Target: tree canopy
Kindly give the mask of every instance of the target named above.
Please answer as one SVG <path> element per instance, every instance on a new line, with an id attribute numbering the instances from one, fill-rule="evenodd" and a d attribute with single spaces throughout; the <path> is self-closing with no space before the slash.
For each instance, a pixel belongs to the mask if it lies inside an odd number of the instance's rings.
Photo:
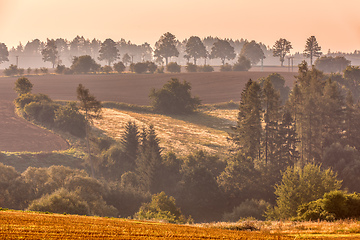
<path id="1" fill-rule="evenodd" d="M 118 59 L 119 59 L 119 51 L 116 46 L 116 44 L 112 39 L 108 38 L 101 44 L 101 47 L 99 51 L 99 58 L 98 58 L 100 61 L 105 60 L 107 61 L 109 66 L 115 61 Z"/>
<path id="2" fill-rule="evenodd" d="M 311 36 L 307 39 L 304 51 L 304 56 L 310 58 L 310 63 L 311 67 L 313 63 L 313 58 L 315 57 L 319 57 L 322 55 L 321 48 L 318 43 L 315 36 Z"/>
<path id="3" fill-rule="evenodd" d="M 168 62 L 168 59 L 173 56 L 177 57 L 179 56 L 179 52 L 176 47 L 176 43 L 177 43 L 175 35 L 174 35 L 169 32 L 168 32 L 164 34 L 160 37 L 160 38 L 155 44 L 155 48 L 156 48 L 154 53 L 155 57 L 165 58 L 166 64 L 167 66 Z"/>
<path id="4" fill-rule="evenodd" d="M 185 52 L 186 52 L 188 56 L 193 58 L 194 59 L 194 63 L 196 66 L 197 59 L 200 58 L 204 58 L 207 56 L 207 52 L 205 47 L 203 43 L 199 37 L 195 36 L 191 36 L 187 41 L 186 46 Z"/>
<path id="5" fill-rule="evenodd" d="M 286 39 L 280 38 L 280 39 L 276 41 L 273 47 L 273 56 L 278 57 L 276 56 L 280 57 L 281 66 L 283 66 L 283 63 L 285 59 L 286 54 L 289 53 L 292 48 L 291 42 L 287 41 Z"/>
<path id="6" fill-rule="evenodd" d="M 240 53 L 241 56 L 244 56 L 251 61 L 252 65 L 256 65 L 260 60 L 265 58 L 265 56 L 263 51 L 261 48 L 260 44 L 256 43 L 253 39 L 253 41 L 245 43 Z"/>
<path id="7" fill-rule="evenodd" d="M 220 58 L 222 62 L 223 66 L 225 64 L 225 60 L 231 60 L 235 58 L 236 56 L 234 49 L 230 44 L 228 41 L 219 39 L 216 42 L 215 41 L 211 50 L 211 58 Z"/>
<path id="8" fill-rule="evenodd" d="M 0 65 L 2 62 L 9 61 L 8 57 L 9 55 L 9 53 L 7 47 L 4 43 L 0 43 Z"/>

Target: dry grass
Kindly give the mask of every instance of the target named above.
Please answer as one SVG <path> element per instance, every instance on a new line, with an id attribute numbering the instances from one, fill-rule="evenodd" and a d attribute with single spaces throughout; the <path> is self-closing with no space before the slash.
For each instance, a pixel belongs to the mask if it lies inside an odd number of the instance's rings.
<path id="1" fill-rule="evenodd" d="M 230 144 L 227 139 L 230 126 L 235 125 L 237 110 L 217 109 L 205 109 L 191 115 L 165 115 L 149 113 L 142 113 L 125 110 L 120 110 L 103 108 L 103 118 L 94 122 L 95 127 L 99 128 L 109 136 L 115 139 L 119 139 L 124 131 L 124 127 L 128 121 L 134 121 L 140 128 L 153 124 L 160 141 L 160 146 L 166 151 L 172 151 L 180 155 L 186 155 L 197 150 L 203 150 L 211 154 L 227 155 Z"/>
<path id="2" fill-rule="evenodd" d="M 29 213 L 18 211 L 0 211 L 0 238 L 3 239 L 161 239 L 256 239 L 294 239 L 293 237 L 283 236 L 276 234 L 241 231 L 243 232 L 220 229 L 196 227 L 187 225 L 179 225 L 154 222 L 135 221 L 122 219 L 92 217 L 69 215 L 51 214 Z"/>

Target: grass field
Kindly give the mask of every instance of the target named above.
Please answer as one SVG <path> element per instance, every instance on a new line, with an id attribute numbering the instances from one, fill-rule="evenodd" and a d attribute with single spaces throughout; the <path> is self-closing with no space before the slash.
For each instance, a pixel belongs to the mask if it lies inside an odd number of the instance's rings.
<path id="1" fill-rule="evenodd" d="M 252 239 L 256 240 L 265 239 L 283 240 L 288 239 L 360 239 L 360 223 L 356 221 L 343 221 L 331 223 L 323 222 L 302 223 L 286 222 L 267 222 L 247 221 L 231 224 L 226 223 L 187 225 L 180 225 L 155 222 L 108 218 L 82 216 L 72 215 L 50 214 L 32 212 L 12 211 L 0 211 L 0 238 L 3 239 Z M 253 226 L 254 231 L 240 230 L 243 229 L 249 229 Z"/>
<path id="2" fill-rule="evenodd" d="M 139 112 L 127 110 L 122 110 L 103 108 L 103 115 L 102 119 L 93 121 L 95 126 L 103 131 L 107 135 L 115 139 L 119 139 L 124 131 L 124 127 L 128 121 L 132 121 L 136 123 L 139 128 L 153 124 L 156 132 L 160 140 L 160 145 L 165 152 L 172 151 L 181 156 L 187 155 L 197 150 L 203 150 L 211 154 L 216 154 L 222 156 L 228 155 L 231 146 L 227 138 L 230 131 L 230 126 L 234 126 L 238 110 L 234 109 L 220 109 L 213 107 L 202 108 L 196 113 L 189 115 L 165 115 L 143 112 Z"/>

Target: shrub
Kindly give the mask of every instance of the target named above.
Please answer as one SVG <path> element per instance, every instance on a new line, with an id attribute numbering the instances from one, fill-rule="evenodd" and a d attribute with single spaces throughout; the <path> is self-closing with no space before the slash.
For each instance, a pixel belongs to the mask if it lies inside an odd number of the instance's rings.
<path id="1" fill-rule="evenodd" d="M 102 70 L 104 72 L 107 74 L 110 74 L 108 73 L 112 72 L 112 70 L 113 70 L 111 66 L 106 65 L 106 66 L 103 67 Z"/>
<path id="2" fill-rule="evenodd" d="M 40 70 L 43 74 L 47 74 L 48 72 L 48 68 L 45 67 L 41 67 Z"/>
<path id="3" fill-rule="evenodd" d="M 245 57 L 246 56 L 241 55 L 238 60 L 238 62 L 234 64 L 233 69 L 233 71 L 247 71 L 251 68 L 251 64 L 250 60 Z"/>
<path id="4" fill-rule="evenodd" d="M 171 62 L 166 66 L 166 70 L 169 72 L 174 73 L 180 73 L 181 71 L 181 66 L 179 65 L 175 62 Z"/>
<path id="5" fill-rule="evenodd" d="M 136 63 L 133 68 L 134 68 L 134 71 L 139 74 L 144 73 L 147 71 L 148 67 L 147 63 L 139 62 L 140 63 Z"/>
<path id="6" fill-rule="evenodd" d="M 119 73 L 123 73 L 121 72 L 125 71 L 126 68 L 123 62 L 119 62 L 115 64 L 114 64 L 113 68 L 115 68 L 113 69 Z"/>
<path id="7" fill-rule="evenodd" d="M 324 194 L 323 198 L 301 205 L 298 209 L 298 215 L 297 219 L 306 221 L 317 220 L 325 220 L 329 221 L 342 219 L 355 218 L 360 218 L 360 194 L 358 193 L 348 194 L 342 191 L 333 191 L 328 193 Z"/>
<path id="8" fill-rule="evenodd" d="M 15 65 L 12 64 L 8 67 L 10 68 L 6 68 L 4 69 L 4 73 L 6 76 L 21 75 L 21 69 L 19 68 Z"/>
<path id="9" fill-rule="evenodd" d="M 189 72 L 197 72 L 197 65 L 191 63 L 187 63 L 186 70 Z"/>
<path id="10" fill-rule="evenodd" d="M 29 78 L 22 77 L 20 78 L 18 78 L 15 83 L 15 87 L 14 90 L 20 95 L 30 93 L 32 89 L 33 85 L 28 79 Z"/>
<path id="11" fill-rule="evenodd" d="M 55 73 L 59 74 L 63 74 L 66 68 L 65 65 L 57 65 L 56 70 L 55 68 Z"/>
<path id="12" fill-rule="evenodd" d="M 57 110 L 60 106 L 59 105 L 51 102 L 32 102 L 24 106 L 24 111 L 27 116 L 39 122 L 46 124 L 51 125 L 54 123 L 55 114 L 56 108 Z"/>
<path id="13" fill-rule="evenodd" d="M 161 66 L 156 69 L 156 73 L 164 73 L 164 66 Z"/>
<path id="14" fill-rule="evenodd" d="M 81 199 L 79 195 L 74 192 L 70 192 L 64 188 L 60 188 L 60 189 L 49 195 L 45 195 L 40 198 L 31 202 L 27 210 L 34 211 L 48 212 L 57 213 L 61 213 L 85 215 L 89 215 L 90 213 L 89 206 L 85 201 Z"/>
<path id="15" fill-rule="evenodd" d="M 153 62 L 149 62 L 148 60 L 147 65 L 148 70 L 150 73 L 154 73 L 158 68 L 158 66 Z"/>
<path id="16" fill-rule="evenodd" d="M 28 104 L 32 102 L 50 102 L 52 101 L 47 95 L 43 94 L 35 94 L 28 93 L 21 95 L 17 98 L 16 97 L 15 102 L 16 106 L 22 109 Z"/>
<path id="17" fill-rule="evenodd" d="M 88 55 L 82 55 L 84 56 L 74 57 L 71 68 L 75 73 L 82 73 L 95 72 L 99 70 L 100 66 L 100 65 L 96 63 L 94 59 L 90 58 L 92 57 Z"/>
<path id="18" fill-rule="evenodd" d="M 240 219 L 249 218 L 251 217 L 260 220 L 265 220 L 264 216 L 263 216 L 267 208 L 270 207 L 270 204 L 263 200 L 258 200 L 253 199 L 249 200 L 246 200 L 243 202 L 237 207 L 235 207 L 231 213 L 225 213 L 223 216 L 223 220 L 229 222 L 236 222 L 240 220 Z"/>
<path id="19" fill-rule="evenodd" d="M 55 112 L 55 116 L 54 121 L 56 127 L 61 130 L 68 132 L 73 135 L 79 137 L 85 137 L 86 131 L 85 127 L 86 125 L 85 117 L 79 112 L 77 107 L 75 103 L 71 103 L 67 105 L 68 106 L 58 108 Z"/>
<path id="20" fill-rule="evenodd" d="M 175 203 L 175 199 L 171 196 L 169 197 L 163 192 L 152 196 L 151 202 L 143 204 L 135 215 L 135 218 L 139 219 L 154 220 L 164 220 L 170 223 L 182 223 L 191 222 L 192 219 L 186 220 L 185 216 L 181 213 L 180 209 L 176 207 Z"/>
<path id="21" fill-rule="evenodd" d="M 220 70 L 221 72 L 232 71 L 232 66 L 230 64 L 226 63 L 227 64 L 221 65 Z"/>
<path id="22" fill-rule="evenodd" d="M 157 110 L 161 112 L 177 114 L 184 113 L 190 113 L 196 110 L 200 103 L 199 98 L 195 97 L 191 97 L 191 84 L 185 81 L 182 84 L 177 78 L 173 78 L 162 87 L 163 88 L 158 90 L 152 89 L 152 90 L 149 96 L 152 100 L 152 105 L 156 111 Z"/>
<path id="23" fill-rule="evenodd" d="M 199 72 L 213 72 L 214 70 L 214 68 L 212 66 L 208 65 L 202 65 L 204 66 L 199 66 L 198 69 Z"/>

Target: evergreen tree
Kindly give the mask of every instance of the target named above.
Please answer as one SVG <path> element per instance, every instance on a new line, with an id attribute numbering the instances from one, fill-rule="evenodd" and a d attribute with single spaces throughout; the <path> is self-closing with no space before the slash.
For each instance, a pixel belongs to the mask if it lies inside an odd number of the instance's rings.
<path id="1" fill-rule="evenodd" d="M 344 146 L 347 145 L 354 147 L 358 150 L 360 150 L 360 127 L 358 123 L 358 119 L 360 118 L 360 109 L 359 104 L 355 105 L 354 102 L 351 92 L 349 91 L 347 95 L 345 100 L 344 117 L 344 140 L 343 142 Z"/>
<path id="2" fill-rule="evenodd" d="M 233 128 L 235 132 L 230 135 L 231 139 L 237 146 L 241 151 L 245 155 L 254 159 L 260 159 L 260 145 L 262 129 L 261 124 L 262 111 L 261 100 L 261 89 L 258 83 L 254 82 L 250 79 L 247 83 L 241 95 L 241 98 L 237 122 L 237 126 Z"/>
<path id="3" fill-rule="evenodd" d="M 135 169 L 135 162 L 137 157 L 139 145 L 139 133 L 137 125 L 133 122 L 129 121 L 125 127 L 125 131 L 122 136 L 122 139 L 120 140 L 123 150 L 123 157 L 127 159 L 127 161 L 131 163 L 134 167 Z"/>

